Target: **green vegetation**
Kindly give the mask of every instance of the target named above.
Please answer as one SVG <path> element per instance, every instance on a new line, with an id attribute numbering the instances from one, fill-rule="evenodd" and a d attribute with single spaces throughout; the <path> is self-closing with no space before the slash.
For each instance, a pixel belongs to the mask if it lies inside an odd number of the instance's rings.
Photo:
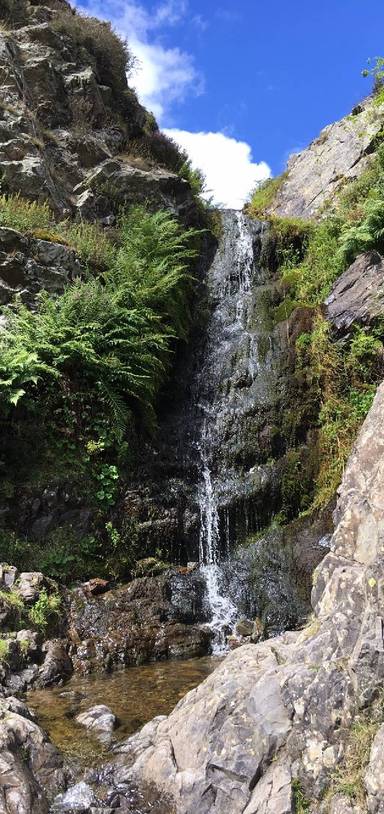
<path id="1" fill-rule="evenodd" d="M 365 808 L 366 800 L 366 794 L 364 778 L 369 761 L 371 745 L 383 718 L 382 699 L 375 707 L 360 715 L 355 721 L 350 729 L 343 762 L 333 775 L 327 794 L 327 798 L 337 794 L 342 794 L 349 798 L 354 804 Z"/>
<path id="2" fill-rule="evenodd" d="M 363 70 L 361 74 L 365 77 L 371 77 L 373 80 L 374 104 L 377 105 L 384 103 L 384 57 L 377 57 L 374 59 L 369 59 L 368 62 L 369 67 Z"/>
<path id="3" fill-rule="evenodd" d="M 9 431 L 2 434 L 1 456 L 7 467 L 8 479 L 2 492 L 9 495 L 9 484 L 33 483 L 35 487 L 52 479 L 64 481 L 69 477 L 73 486 L 95 513 L 97 530 L 73 540 L 69 528 L 57 529 L 40 545 L 6 535 L 3 550 L 9 560 L 28 568 L 33 564 L 53 577 L 66 580 L 73 578 L 74 564 L 85 578 L 94 567 L 108 575 L 128 575 L 138 557 L 136 527 L 127 520 L 126 527 L 114 529 L 110 524 L 110 513 L 119 496 L 122 475 L 130 470 L 143 442 L 156 425 L 156 404 L 159 392 L 168 375 L 177 340 L 187 337 L 193 281 L 189 268 L 197 252 L 199 236 L 195 231 L 185 231 L 172 216 L 164 212 L 150 213 L 140 207 L 120 215 L 111 238 L 95 225 L 54 223 L 48 206 L 28 203 L 19 198 L 3 198 L 0 202 L 0 219 L 27 232 L 27 226 L 60 230 L 71 245 L 82 243 L 84 256 L 92 272 L 99 271 L 98 276 L 88 276 L 69 285 L 61 296 L 54 298 L 43 292 L 33 312 L 18 301 L 4 311 L 8 328 L 1 332 L 0 391 L 0 419 Z"/>
<path id="4" fill-rule="evenodd" d="M 13 589 L 8 591 L 0 590 L 0 601 L 13 610 L 20 614 L 24 611 L 24 604 L 22 599 L 20 595 L 16 590 Z"/>
<path id="5" fill-rule="evenodd" d="M 305 310 L 312 329 L 300 335 L 296 341 L 296 378 L 299 392 L 304 393 L 299 413 L 306 413 L 308 426 L 317 424 L 318 432 L 313 457 L 318 469 L 315 479 L 312 505 L 308 506 L 308 496 L 312 490 L 305 484 L 305 507 L 295 495 L 295 482 L 301 480 L 302 464 L 299 450 L 293 450 L 283 486 L 285 504 L 297 505 L 298 511 L 308 508 L 321 508 L 332 498 L 340 482 L 345 464 L 361 424 L 371 405 L 377 385 L 382 378 L 384 351 L 384 326 L 381 319 L 371 328 L 356 327 L 344 340 L 336 340 L 321 312 L 321 305 L 329 294 L 334 282 L 359 253 L 369 250 L 384 251 L 384 145 L 380 143 L 370 165 L 360 178 L 345 187 L 336 203 L 324 213 L 324 217 L 315 224 L 289 219 L 271 217 L 271 226 L 276 242 L 276 254 L 282 281 L 282 301 L 271 310 L 275 323 L 288 319 L 298 306 Z M 267 207 L 274 189 L 266 185 Z M 259 192 L 265 195 L 265 187 Z"/>
<path id="6" fill-rule="evenodd" d="M 0 663 L 6 663 L 7 661 L 8 656 L 9 652 L 9 643 L 8 641 L 4 639 L 0 639 Z"/>
<path id="7" fill-rule="evenodd" d="M 378 382 L 382 379 L 384 346 L 379 338 L 384 332 L 380 326 L 372 333 L 362 327 L 356 327 L 350 337 L 345 342 L 336 342 L 332 339 L 330 325 L 321 314 L 317 314 L 314 320 L 312 333 L 302 334 L 297 341 L 297 374 L 310 392 L 315 403 L 319 405 L 318 422 L 318 449 L 319 469 L 315 482 L 315 492 L 313 508 L 321 508 L 333 497 L 340 482 L 344 467 L 361 424 L 372 403 Z"/>
<path id="8" fill-rule="evenodd" d="M 69 36 L 73 42 L 80 48 L 85 48 L 95 60 L 100 83 L 108 85 L 114 90 L 124 90 L 126 86 L 126 74 L 131 72 L 135 64 L 135 59 L 129 49 L 128 44 L 119 37 L 112 29 L 110 23 L 100 21 L 96 18 L 78 14 L 69 9 L 57 13 L 52 21 L 52 27 L 60 33 Z"/>
<path id="9" fill-rule="evenodd" d="M 38 599 L 29 611 L 28 616 L 31 623 L 44 632 L 53 618 L 59 616 L 61 605 L 61 599 L 59 595 L 55 593 L 49 595 L 44 588 L 40 593 L 40 594 Z"/>
<path id="10" fill-rule="evenodd" d="M 293 803 L 293 810 L 294 814 L 304 814 L 309 811 L 310 806 L 310 801 L 306 798 L 302 789 L 301 783 L 298 778 L 294 778 L 291 783 Z"/>
<path id="11" fill-rule="evenodd" d="M 256 219 L 262 219 L 268 217 L 267 210 L 273 204 L 275 197 L 283 184 L 288 174 L 284 173 L 279 176 L 267 179 L 259 184 L 253 193 L 250 201 L 247 205 L 247 213 Z"/>

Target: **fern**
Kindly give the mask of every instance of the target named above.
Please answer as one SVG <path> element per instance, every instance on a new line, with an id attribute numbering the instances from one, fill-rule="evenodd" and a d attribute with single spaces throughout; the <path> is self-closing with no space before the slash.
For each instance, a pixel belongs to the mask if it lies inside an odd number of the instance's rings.
<path id="1" fill-rule="evenodd" d="M 142 208 L 135 208 L 129 214 L 121 215 L 119 223 L 119 248 L 104 255 L 109 265 L 99 278 L 74 281 L 59 298 L 53 299 L 44 291 L 39 298 L 36 311 L 31 312 L 20 302 L 5 310 L 6 328 L 0 335 L 0 393 L 9 406 L 34 410 L 40 398 L 51 405 L 54 410 L 59 409 L 61 401 L 70 401 L 80 423 L 86 403 L 93 416 L 99 415 L 110 422 L 118 442 L 123 438 L 132 409 L 153 423 L 155 399 L 170 365 L 173 342 L 179 337 L 185 336 L 189 322 L 188 300 L 191 283 L 189 265 L 196 252 L 192 244 L 197 234 L 183 232 L 177 221 L 165 212 L 149 213 Z M 80 398 L 82 412 L 77 406 Z"/>

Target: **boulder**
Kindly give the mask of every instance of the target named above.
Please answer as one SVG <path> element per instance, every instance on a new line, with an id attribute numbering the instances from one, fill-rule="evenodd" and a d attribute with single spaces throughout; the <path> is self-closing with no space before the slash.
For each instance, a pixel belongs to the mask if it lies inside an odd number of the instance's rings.
<path id="1" fill-rule="evenodd" d="M 84 727 L 99 738 L 103 743 L 109 743 L 112 737 L 112 734 L 118 723 L 116 717 L 108 706 L 101 704 L 92 707 L 76 716 L 77 723 Z"/>
<path id="2" fill-rule="evenodd" d="M 0 563 L 0 583 L 2 588 L 8 589 L 12 588 L 17 578 L 18 574 L 17 568 L 9 565 L 5 563 Z"/>
<path id="3" fill-rule="evenodd" d="M 360 255 L 354 262 L 337 280 L 332 289 L 331 293 L 325 302 L 325 313 L 327 318 L 338 331 L 345 332 L 354 324 L 367 325 L 384 314 L 384 259 L 378 252 L 372 251 Z"/>
<path id="4" fill-rule="evenodd" d="M 40 572 L 21 572 L 17 582 L 17 591 L 25 604 L 33 604 L 39 597 L 41 591 L 47 584 L 44 575 Z"/>
<path id="5" fill-rule="evenodd" d="M 44 643 L 43 650 L 45 654 L 44 661 L 39 671 L 38 680 L 38 685 L 44 687 L 62 683 L 72 675 L 73 671 L 73 664 L 68 652 L 68 647 L 67 640 L 61 639 L 50 640 Z"/>

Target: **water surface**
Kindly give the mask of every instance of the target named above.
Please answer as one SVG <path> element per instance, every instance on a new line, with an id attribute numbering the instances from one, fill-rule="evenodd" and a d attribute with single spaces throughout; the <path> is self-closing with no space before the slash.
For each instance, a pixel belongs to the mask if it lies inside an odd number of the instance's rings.
<path id="1" fill-rule="evenodd" d="M 124 669 L 108 674 L 94 675 L 83 677 L 75 676 L 65 686 L 31 691 L 28 695 L 28 704 L 38 716 L 39 723 L 49 734 L 52 740 L 67 758 L 73 758 L 77 765 L 95 765 L 105 757 L 106 747 L 74 721 L 76 716 L 90 707 L 99 704 L 107 704 L 119 720 L 119 725 L 114 734 L 114 743 L 127 737 L 157 715 L 167 715 L 184 695 L 203 681 L 221 661 L 213 656 L 182 661 L 168 661 Z"/>

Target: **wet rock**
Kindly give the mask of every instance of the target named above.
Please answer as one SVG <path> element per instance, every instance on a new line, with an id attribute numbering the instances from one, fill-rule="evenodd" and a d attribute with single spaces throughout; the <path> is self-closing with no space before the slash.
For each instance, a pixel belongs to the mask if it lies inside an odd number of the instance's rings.
<path id="1" fill-rule="evenodd" d="M 206 654 L 209 650 L 210 632 L 198 624 L 207 620 L 204 604 L 205 583 L 198 571 L 181 576 L 177 570 L 169 570 L 159 577 L 146 577 L 137 579 L 128 584 L 99 596 L 90 597 L 80 588 L 70 593 L 69 632 L 71 644 L 71 655 L 75 669 L 87 672 L 97 669 L 112 669 L 122 664 L 129 665 L 158 659 L 190 657 Z"/>
<path id="2" fill-rule="evenodd" d="M 347 182 L 360 176 L 369 164 L 370 156 L 375 144 L 375 140 L 381 128 L 383 107 L 372 104 L 372 99 L 367 99 L 350 115 L 323 129 L 318 138 L 307 148 L 291 157 L 287 166 L 287 173 L 273 203 L 267 211 L 281 217 L 292 217 L 311 218 L 317 215 L 328 200 L 334 199 Z"/>
<path id="3" fill-rule="evenodd" d="M 38 685 L 44 687 L 62 683 L 72 675 L 73 671 L 73 664 L 68 652 L 68 644 L 66 640 L 58 639 L 45 642 L 43 649 L 45 656 L 43 664 L 39 670 Z"/>
<path id="4" fill-rule="evenodd" d="M 74 812 L 89 812 L 92 807 L 97 806 L 98 801 L 94 792 L 90 786 L 84 782 L 80 782 L 71 787 L 63 794 L 56 797 L 53 806 L 53 811 Z"/>
<path id="5" fill-rule="evenodd" d="M 240 636 L 245 637 L 251 636 L 253 632 L 253 625 L 252 621 L 245 619 L 238 621 L 235 628 L 236 634 Z"/>
<path id="6" fill-rule="evenodd" d="M 325 302 L 325 311 L 327 318 L 338 331 L 345 332 L 354 324 L 369 324 L 384 314 L 384 260 L 378 252 L 369 252 L 359 256 L 355 261 L 338 279 L 332 289 L 331 293 Z"/>
<path id="7" fill-rule="evenodd" d="M 109 581 L 104 579 L 98 578 L 93 578 L 80 585 L 85 594 L 91 596 L 96 596 L 104 593 L 108 590 L 109 586 Z"/>
<path id="8" fill-rule="evenodd" d="M 101 741 L 107 743 L 111 740 L 112 734 L 118 723 L 116 717 L 108 706 L 101 704 L 92 707 L 77 716 L 76 719 L 77 723 L 94 733 Z"/>

